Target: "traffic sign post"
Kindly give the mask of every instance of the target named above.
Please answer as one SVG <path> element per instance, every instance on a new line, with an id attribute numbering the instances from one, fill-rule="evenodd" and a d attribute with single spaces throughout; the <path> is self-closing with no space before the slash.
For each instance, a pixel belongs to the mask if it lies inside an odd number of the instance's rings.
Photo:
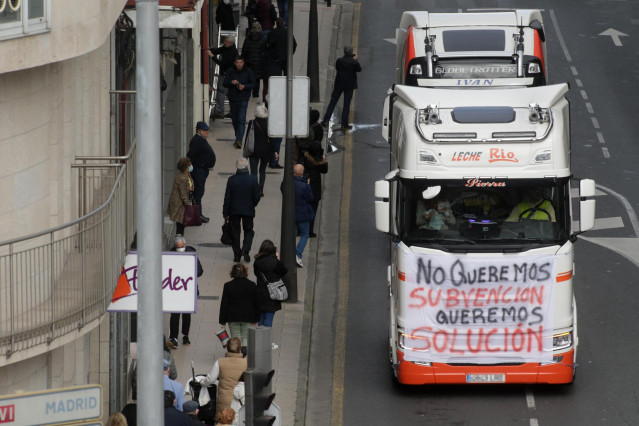
<path id="1" fill-rule="evenodd" d="M 287 137 L 286 130 L 286 120 L 287 80 L 287 76 L 273 76 L 269 78 L 269 97 L 268 134 L 272 137 Z M 310 81 L 308 77 L 304 76 L 296 76 L 292 78 L 293 87 L 292 94 L 292 137 L 307 136 L 309 131 L 309 112 L 310 105 L 309 101 Z"/>
<path id="2" fill-rule="evenodd" d="M 0 397 L 0 423 L 13 424 L 27 426 L 67 424 L 77 422 L 84 422 L 96 420 L 102 416 L 102 389 L 100 385 L 90 385 L 49 390 L 39 392 L 18 394 Z M 97 424 L 93 422 L 88 424 Z"/>

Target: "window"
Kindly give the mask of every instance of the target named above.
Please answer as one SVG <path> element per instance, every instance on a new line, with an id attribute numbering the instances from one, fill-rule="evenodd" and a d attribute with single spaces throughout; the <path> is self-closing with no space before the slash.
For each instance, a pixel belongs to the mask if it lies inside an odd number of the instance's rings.
<path id="1" fill-rule="evenodd" d="M 491 51 L 496 52 L 505 50 L 506 38 L 504 30 L 493 29 L 471 30 L 446 30 L 442 32 L 443 38 L 444 50 L 447 52 L 487 51 Z"/>
<path id="2" fill-rule="evenodd" d="M 469 186 L 467 180 L 447 180 L 435 181 L 400 179 L 399 197 L 400 215 L 400 237 L 409 245 L 429 246 L 434 245 L 460 248 L 460 244 L 467 245 L 466 249 L 482 250 L 489 246 L 499 245 L 523 248 L 532 244 L 561 244 L 567 239 L 570 227 L 569 212 L 569 187 L 567 178 L 555 180 L 533 179 L 505 180 L 494 186 L 483 187 Z M 429 186 L 439 190 L 430 197 L 423 193 Z"/>
<path id="3" fill-rule="evenodd" d="M 49 12 L 50 0 L 0 0 L 0 39 L 7 39 L 30 35 L 48 31 Z"/>

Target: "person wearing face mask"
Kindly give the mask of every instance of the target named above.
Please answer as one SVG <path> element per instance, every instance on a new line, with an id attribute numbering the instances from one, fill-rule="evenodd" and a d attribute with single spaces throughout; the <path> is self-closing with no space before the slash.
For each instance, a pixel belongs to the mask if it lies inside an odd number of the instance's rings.
<path id="1" fill-rule="evenodd" d="M 178 341 L 180 314 L 182 317 L 182 332 L 183 336 L 182 341 L 183 345 L 187 346 L 191 343 L 188 335 L 189 335 L 191 319 L 191 314 L 187 313 L 171 313 L 170 318 L 170 325 L 169 338 L 166 344 L 173 349 L 178 349 Z M 184 237 L 178 234 L 175 238 L 174 246 L 170 251 L 179 252 L 196 252 L 195 248 L 187 245 Z M 197 278 L 203 275 L 203 268 L 198 258 L 197 260 Z M 198 296 L 199 294 L 199 287 L 198 289 Z"/>
<path id="2" fill-rule="evenodd" d="M 183 223 L 184 214 L 186 205 L 192 205 L 192 201 L 195 187 L 194 182 L 190 174 L 193 170 L 190 158 L 184 157 L 178 160 L 177 166 L 178 172 L 174 180 L 173 187 L 169 200 L 167 212 L 171 220 L 176 223 L 176 234 L 183 235 L 185 227 Z"/>

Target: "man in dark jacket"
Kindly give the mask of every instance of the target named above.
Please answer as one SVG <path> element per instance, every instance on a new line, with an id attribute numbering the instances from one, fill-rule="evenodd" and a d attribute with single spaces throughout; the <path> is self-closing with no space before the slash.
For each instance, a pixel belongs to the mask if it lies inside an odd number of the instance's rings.
<path id="1" fill-rule="evenodd" d="M 344 48 L 344 56 L 337 59 L 335 67 L 336 73 L 334 87 L 329 104 L 322 122 L 322 126 L 327 126 L 336 105 L 342 93 L 344 94 L 344 97 L 341 120 L 341 129 L 350 129 L 353 127 L 348 122 L 348 118 L 350 110 L 350 105 L 354 89 L 357 89 L 357 73 L 362 70 L 361 66 L 358 61 L 358 56 L 353 53 L 353 47 L 347 44 Z"/>
<path id="2" fill-rule="evenodd" d="M 223 45 L 217 48 L 209 48 L 207 51 L 208 56 L 212 58 L 215 63 L 219 65 L 219 72 L 216 90 L 216 98 L 215 111 L 212 118 L 225 118 L 224 111 L 224 103 L 226 100 L 228 90 L 223 84 L 226 72 L 233 66 L 233 62 L 238 53 L 235 43 L 235 38 L 232 34 L 225 38 Z"/>
<path id="3" fill-rule="evenodd" d="M 255 86 L 255 77 L 253 71 L 244 66 L 244 60 L 242 56 L 237 56 L 234 61 L 234 67 L 228 70 L 223 85 L 229 89 L 228 95 L 231 112 L 232 121 L 235 133 L 235 142 L 234 146 L 239 149 L 242 145 L 242 141 L 245 133 L 246 116 L 248 105 L 252 90 Z"/>
<path id="4" fill-rule="evenodd" d="M 169 338 L 166 344 L 173 349 L 178 348 L 178 341 L 180 314 L 182 317 L 182 332 L 183 336 L 182 343 L 186 346 L 190 345 L 189 333 L 191 321 L 191 313 L 171 313 L 170 318 L 170 327 Z M 196 252 L 195 248 L 187 245 L 184 237 L 178 234 L 175 238 L 174 247 L 169 251 L 178 252 Z M 199 278 L 203 273 L 203 268 L 198 258 L 197 260 L 197 277 Z M 198 296 L 199 294 L 199 287 L 198 289 Z"/>
<path id="5" fill-rule="evenodd" d="M 234 262 L 239 262 L 243 254 L 244 262 L 250 262 L 250 251 L 254 235 L 253 226 L 253 222 L 255 214 L 255 208 L 259 202 L 260 198 L 260 192 L 258 182 L 256 177 L 249 174 L 248 166 L 249 164 L 248 159 L 241 157 L 236 161 L 237 173 L 230 177 L 227 182 L 223 207 L 223 216 L 230 221 L 232 233 L 232 247 L 234 255 Z M 244 233 L 244 239 L 240 249 L 240 230 L 242 229 Z"/>
<path id="6" fill-rule="evenodd" d="M 164 426 L 191 426 L 191 422 L 188 416 L 181 411 L 175 408 L 176 398 L 175 393 L 169 390 L 164 390 Z"/>
<path id="7" fill-rule="evenodd" d="M 196 133 L 190 140 L 187 156 L 191 161 L 193 168 L 191 172 L 191 176 L 193 180 L 194 186 L 193 196 L 195 204 L 200 205 L 200 212 L 203 223 L 208 223 L 210 219 L 203 214 L 201 201 L 205 191 L 205 183 L 211 169 L 215 166 L 216 160 L 216 155 L 207 140 L 209 135 L 210 129 L 207 123 L 201 121 L 196 124 Z"/>
<path id="8" fill-rule="evenodd" d="M 226 31 L 236 31 L 236 26 L 233 14 L 233 6 L 229 0 L 220 0 L 216 9 L 215 18 L 216 23 L 219 25 L 221 30 Z"/>
<path id="9" fill-rule="evenodd" d="M 297 231 L 300 236 L 296 249 L 296 262 L 299 267 L 303 267 L 302 255 L 308 240 L 309 236 L 310 223 L 313 219 L 315 214 L 311 204 L 314 200 L 313 194 L 310 186 L 308 180 L 304 178 L 304 166 L 300 164 L 296 164 L 293 169 L 294 177 L 295 201 L 295 220 Z"/>
<path id="10" fill-rule="evenodd" d="M 277 28 L 269 33 L 267 39 L 267 43 L 268 59 L 270 63 L 268 67 L 270 75 L 278 76 L 283 74 L 287 76 L 287 67 L 288 31 L 285 25 L 284 18 L 280 17 L 277 20 Z M 297 44 L 295 38 L 293 38 L 293 53 L 295 52 Z"/>

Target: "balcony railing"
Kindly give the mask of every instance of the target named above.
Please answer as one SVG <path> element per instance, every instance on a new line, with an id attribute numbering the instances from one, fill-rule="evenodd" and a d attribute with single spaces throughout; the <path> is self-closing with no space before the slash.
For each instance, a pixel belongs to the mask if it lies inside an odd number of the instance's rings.
<path id="1" fill-rule="evenodd" d="M 0 242 L 0 366 L 12 363 L 12 355 L 19 351 L 36 348 L 31 356 L 50 350 L 66 342 L 62 337 L 79 331 L 89 325 L 93 328 L 105 312 L 122 265 L 135 233 L 135 181 L 136 175 L 134 143 L 125 157 L 78 157 L 72 167 L 78 171 L 79 218 L 69 223 L 34 234 Z"/>

